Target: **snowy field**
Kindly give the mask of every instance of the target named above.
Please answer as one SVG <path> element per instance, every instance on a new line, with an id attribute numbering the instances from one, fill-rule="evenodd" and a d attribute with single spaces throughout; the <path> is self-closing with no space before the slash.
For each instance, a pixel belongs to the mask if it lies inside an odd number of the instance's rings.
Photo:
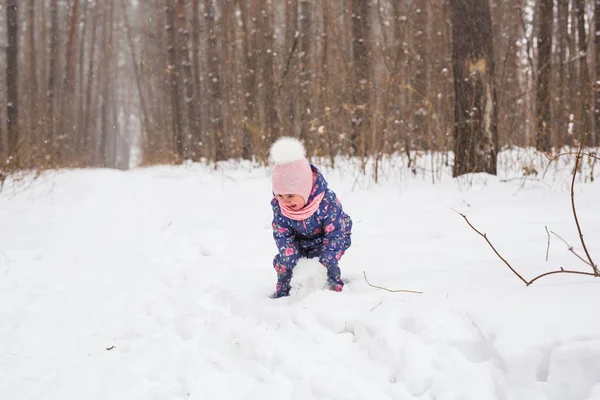
<path id="1" fill-rule="evenodd" d="M 48 173 L 35 180 L 8 181 L 0 194 L 0 400 L 166 400 L 309 399 L 568 400 L 600 400 L 600 278 L 559 274 L 542 279 L 527 288 L 453 209 L 466 214 L 475 227 L 486 233 L 496 248 L 526 279 L 561 267 L 589 272 L 591 268 L 577 259 L 555 235 L 548 239 L 545 226 L 565 239 L 585 258 L 573 219 L 570 200 L 570 170 L 562 159 L 545 170 L 538 157 L 530 156 L 540 174 L 521 180 L 524 157 L 503 153 L 499 177 L 480 174 L 452 180 L 446 171 L 428 171 L 440 161 L 423 159 L 415 177 L 399 159 L 385 162 L 379 185 L 343 160 L 335 171 L 323 167 L 324 175 L 354 221 L 353 245 L 341 261 L 342 276 L 350 281 L 341 294 L 318 289 L 323 270 L 313 261 L 301 261 L 296 274 L 306 282 L 289 298 L 270 300 L 276 278 L 271 262 L 276 250 L 271 234 L 270 182 L 268 170 L 241 164 L 224 164 L 216 169 L 196 164 L 127 170 L 77 170 Z M 586 243 L 594 261 L 600 263 L 600 173 L 591 184 L 588 165 L 575 186 L 575 201 Z M 420 294 L 390 292 L 368 286 L 363 271 L 373 285 L 424 292 Z"/>

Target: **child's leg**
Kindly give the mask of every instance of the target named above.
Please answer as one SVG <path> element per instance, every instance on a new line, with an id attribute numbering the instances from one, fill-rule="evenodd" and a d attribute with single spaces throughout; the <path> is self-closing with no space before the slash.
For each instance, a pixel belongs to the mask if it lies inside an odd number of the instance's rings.
<path id="1" fill-rule="evenodd" d="M 313 258 L 318 257 L 322 265 L 324 265 L 327 270 L 328 280 L 328 285 L 330 289 L 338 292 L 342 290 L 344 284 L 341 278 L 341 273 L 338 262 L 349 246 L 349 244 L 345 244 L 343 249 L 337 252 L 330 252 L 322 253 L 321 248 L 319 247 L 309 248 L 304 250 L 305 254 L 302 254 L 309 258 Z"/>
<path id="2" fill-rule="evenodd" d="M 293 267 L 289 268 L 281 261 L 281 257 L 279 254 L 275 256 L 273 263 L 277 274 L 277 280 L 275 297 L 279 297 L 288 296 L 291 287 L 290 284 L 293 272 L 292 273 Z"/>
<path id="3" fill-rule="evenodd" d="M 334 260 L 330 260 L 326 263 L 328 276 L 328 282 L 330 290 L 341 292 L 344 284 L 341 278 L 341 272 L 339 266 L 339 261 L 349 247 L 350 245 L 350 237 L 348 236 L 347 240 L 342 250 L 340 250 L 333 254 L 329 254 L 329 257 L 335 257 L 335 262 Z"/>
<path id="4" fill-rule="evenodd" d="M 328 282 L 329 288 L 334 291 L 338 291 L 338 292 L 342 291 L 344 284 L 341 278 L 341 272 L 339 267 L 337 263 L 327 266 Z M 344 253 L 344 251 L 341 251 L 334 256 L 339 260 Z"/>

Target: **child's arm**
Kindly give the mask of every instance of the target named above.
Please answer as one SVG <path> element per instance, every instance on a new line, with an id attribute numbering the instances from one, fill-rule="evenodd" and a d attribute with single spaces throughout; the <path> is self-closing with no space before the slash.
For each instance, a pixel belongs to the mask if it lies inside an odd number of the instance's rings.
<path id="1" fill-rule="evenodd" d="M 294 237 L 294 232 L 285 222 L 284 218 L 278 217 L 278 215 L 275 211 L 275 215 L 272 223 L 273 235 L 277 247 L 279 252 L 279 261 L 283 264 L 286 269 L 291 270 L 297 263 L 300 257 L 300 251 Z"/>

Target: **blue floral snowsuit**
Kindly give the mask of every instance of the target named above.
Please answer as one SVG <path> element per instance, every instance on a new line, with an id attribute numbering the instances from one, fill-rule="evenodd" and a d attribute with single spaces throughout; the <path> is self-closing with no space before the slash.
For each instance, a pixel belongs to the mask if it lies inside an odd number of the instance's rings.
<path id="1" fill-rule="evenodd" d="M 280 297 L 289 295 L 292 272 L 300 257 L 312 258 L 319 257 L 319 261 L 327 268 L 328 282 L 330 289 L 340 292 L 343 286 L 338 265 L 338 261 L 351 244 L 351 235 L 352 223 L 351 219 L 343 210 L 340 202 L 333 191 L 328 189 L 326 180 L 315 166 L 311 165 L 312 171 L 316 178 L 307 204 L 311 202 L 318 194 L 325 192 L 318 208 L 312 216 L 304 220 L 299 221 L 288 218 L 282 214 L 278 201 L 274 197 L 271 203 L 274 214 L 272 226 L 274 238 L 279 252 L 274 259 L 274 267 L 277 273 L 278 280 L 276 288 L 275 297 Z"/>

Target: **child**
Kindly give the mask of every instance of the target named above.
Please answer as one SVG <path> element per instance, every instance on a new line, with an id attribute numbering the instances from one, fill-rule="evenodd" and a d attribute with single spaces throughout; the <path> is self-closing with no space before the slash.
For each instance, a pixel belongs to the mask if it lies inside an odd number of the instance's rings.
<path id="1" fill-rule="evenodd" d="M 278 277 L 274 299 L 289 295 L 292 272 L 300 257 L 313 258 L 318 257 L 320 262 L 327 268 L 329 290 L 340 292 L 343 286 L 338 265 L 340 258 L 350 246 L 352 222 L 349 216 L 343 212 L 342 206 L 335 193 L 328 188 L 326 180 L 316 167 L 310 165 L 305 156 L 305 150 L 301 142 L 293 138 L 283 137 L 273 144 L 270 151 L 271 157 L 275 164 L 272 171 L 272 185 L 274 197 L 271 203 L 274 215 L 272 226 L 274 238 L 279 252 L 274 259 L 274 266 Z"/>

